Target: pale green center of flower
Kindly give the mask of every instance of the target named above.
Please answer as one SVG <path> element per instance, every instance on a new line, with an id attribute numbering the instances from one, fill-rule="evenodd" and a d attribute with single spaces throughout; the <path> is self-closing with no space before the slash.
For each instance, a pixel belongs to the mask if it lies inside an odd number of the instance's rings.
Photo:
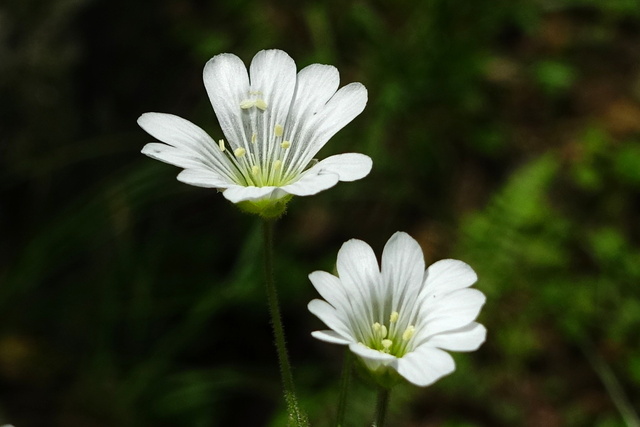
<path id="1" fill-rule="evenodd" d="M 242 185 L 262 187 L 267 186 L 283 186 L 294 181 L 299 172 L 285 167 L 289 149 L 293 143 L 285 138 L 286 129 L 282 123 L 275 123 L 272 128 L 262 132 L 256 125 L 262 114 L 266 114 L 269 107 L 268 103 L 263 98 L 262 91 L 249 91 L 248 97 L 240 102 L 239 107 L 243 112 L 252 131 L 247 141 L 234 141 L 237 148 L 233 149 L 225 145 L 224 139 L 218 142 L 219 149 L 224 154 L 234 167 L 234 174 L 238 183 Z M 232 148 L 235 144 L 229 144 Z"/>
<path id="2" fill-rule="evenodd" d="M 369 337 L 362 344 L 372 349 L 398 357 L 401 357 L 408 352 L 410 342 L 415 333 L 415 325 L 409 325 L 402 330 L 398 328 L 398 321 L 401 315 L 395 311 L 390 314 L 387 324 L 376 322 L 372 324 Z"/>

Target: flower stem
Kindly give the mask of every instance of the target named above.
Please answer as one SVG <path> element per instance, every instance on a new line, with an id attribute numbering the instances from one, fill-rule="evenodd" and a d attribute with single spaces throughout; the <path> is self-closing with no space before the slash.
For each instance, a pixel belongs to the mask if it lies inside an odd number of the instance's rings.
<path id="1" fill-rule="evenodd" d="M 385 420 L 390 397 L 390 389 L 380 387 L 378 392 L 376 406 L 376 416 L 375 420 L 374 427 L 384 427 Z"/>
<path id="2" fill-rule="evenodd" d="M 348 392 L 352 374 L 352 365 L 353 359 L 351 351 L 347 348 L 345 352 L 340 382 L 340 388 L 337 415 L 336 426 L 341 427 L 345 425 L 346 403 L 347 405 Z"/>
<path id="3" fill-rule="evenodd" d="M 284 329 L 282 321 L 274 278 L 273 253 L 273 228 L 275 220 L 267 219 L 263 219 L 264 253 L 264 268 L 266 289 L 269 308 L 275 341 L 279 362 L 284 391 L 284 395 L 289 415 L 290 424 L 294 426 L 308 426 L 308 422 L 304 413 L 300 410 L 295 393 L 294 381 L 286 347 Z"/>

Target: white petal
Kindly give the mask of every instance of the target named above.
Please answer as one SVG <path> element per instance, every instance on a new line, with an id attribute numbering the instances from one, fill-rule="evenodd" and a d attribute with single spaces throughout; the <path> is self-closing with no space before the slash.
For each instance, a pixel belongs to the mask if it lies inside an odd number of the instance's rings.
<path id="1" fill-rule="evenodd" d="M 306 196 L 313 195 L 332 187 L 339 182 L 339 175 L 332 173 L 325 173 L 319 174 L 309 170 L 302 175 L 298 180 L 290 184 L 280 187 L 284 191 L 290 194 L 300 196 Z"/>
<path id="2" fill-rule="evenodd" d="M 335 94 L 315 116 L 313 120 L 309 120 L 305 125 L 306 130 L 301 132 L 305 140 L 309 141 L 302 152 L 297 156 L 296 162 L 299 164 L 307 164 L 326 143 L 334 135 L 363 111 L 367 101 L 367 90 L 361 83 L 351 83 L 338 90 Z"/>
<path id="3" fill-rule="evenodd" d="M 481 344 L 485 341 L 486 335 L 486 328 L 482 325 L 474 322 L 464 327 L 450 332 L 435 335 L 428 340 L 429 346 L 440 348 L 446 350 L 464 352 L 477 350 Z"/>
<path id="4" fill-rule="evenodd" d="M 337 309 L 345 312 L 349 306 L 349 302 L 347 299 L 347 295 L 339 278 L 329 273 L 322 271 L 316 271 L 309 274 L 309 278 L 315 288 L 322 297 L 330 304 Z"/>
<path id="5" fill-rule="evenodd" d="M 251 148 L 256 151 L 256 156 L 264 161 L 274 156 L 274 152 L 280 150 L 280 141 L 276 141 L 275 130 L 276 125 L 281 125 L 285 130 L 288 126 L 287 120 L 295 90 L 296 82 L 296 65 L 292 58 L 284 51 L 272 49 L 258 52 L 254 57 L 250 66 L 250 76 L 251 92 L 259 94 L 256 96 L 266 102 L 267 106 L 263 113 L 254 108 L 246 112 L 251 115 L 256 126 L 255 130 L 257 138 L 262 144 L 254 144 Z"/>
<path id="6" fill-rule="evenodd" d="M 387 365 L 393 362 L 396 358 L 395 356 L 378 351 L 367 347 L 362 344 L 358 343 L 352 343 L 348 346 L 352 352 L 361 357 L 370 361 L 376 361 L 380 365 Z"/>
<path id="7" fill-rule="evenodd" d="M 194 124 L 186 120 L 174 115 L 161 113 L 145 113 L 138 118 L 138 124 L 148 133 L 159 140 L 183 152 L 187 155 L 201 159 L 203 163 L 209 165 L 219 173 L 230 181 L 233 181 L 233 173 L 231 172 L 229 164 L 220 151 L 217 145 L 209 135 L 203 130 Z M 159 160 L 171 163 L 167 160 L 158 158 Z M 145 155 L 151 155 L 147 151 Z M 151 146 L 157 148 L 157 146 Z"/>
<path id="8" fill-rule="evenodd" d="M 294 60 L 285 52 L 280 50 L 272 49 L 258 52 L 254 57 L 250 66 L 250 76 L 251 90 L 260 93 L 268 105 L 267 109 L 270 113 L 271 118 L 277 123 L 284 124 L 290 108 L 294 93 L 296 82 L 296 66 Z"/>
<path id="9" fill-rule="evenodd" d="M 453 330 L 464 326 L 474 321 L 486 299 L 483 293 L 475 289 L 460 289 L 444 296 L 435 303 L 430 304 L 430 300 L 422 301 L 424 312 L 424 317 L 416 327 L 421 338 L 416 337 L 417 342 L 424 336 L 430 336 L 439 333 Z"/>
<path id="10" fill-rule="evenodd" d="M 204 147 L 209 147 L 213 148 L 216 145 L 212 138 L 202 129 L 189 121 L 174 115 L 162 113 L 155 113 L 151 112 L 142 114 L 137 121 L 140 127 L 158 140 L 177 148 L 181 148 L 187 151 L 196 152 Z"/>
<path id="11" fill-rule="evenodd" d="M 284 139 L 294 142 L 290 153 L 285 154 L 292 157 L 294 162 L 298 160 L 312 140 L 314 130 L 316 126 L 315 115 L 335 93 L 339 85 L 339 74 L 337 69 L 331 65 L 313 64 L 301 70 L 297 76 L 296 88 L 287 123 Z"/>
<path id="12" fill-rule="evenodd" d="M 441 294 L 469 287 L 477 281 L 477 276 L 471 267 L 462 261 L 450 259 L 446 259 L 437 262 L 431 265 L 426 272 L 425 276 L 426 288 L 428 288 L 429 292 Z"/>
<path id="13" fill-rule="evenodd" d="M 338 88 L 339 84 L 339 75 L 338 71 L 334 66 L 321 64 L 312 64 L 300 70 L 297 76 L 296 91 L 292 110 L 292 114 L 299 116 L 303 114 L 310 115 L 316 112 L 325 105 L 328 100 L 334 95 Z"/>
<path id="14" fill-rule="evenodd" d="M 338 253 L 336 265 L 339 277 L 349 298 L 352 305 L 360 311 L 351 318 L 357 320 L 363 329 L 369 329 L 374 322 L 385 320 L 378 318 L 380 313 L 379 302 L 379 292 L 381 285 L 381 278 L 377 260 L 375 254 L 369 245 L 362 241 L 355 239 L 351 239 L 343 244 Z"/>
<path id="15" fill-rule="evenodd" d="M 340 181 L 350 182 L 361 179 L 368 175 L 372 167 L 372 162 L 371 158 L 363 154 L 355 153 L 346 153 L 331 156 L 319 162 L 308 170 L 309 172 L 326 173 L 333 173 L 338 175 Z"/>
<path id="16" fill-rule="evenodd" d="M 397 372 L 412 383 L 418 386 L 427 386 L 433 383 L 442 377 L 451 373 L 455 370 L 455 363 L 452 357 L 447 353 L 441 350 L 427 346 L 422 346 L 414 351 L 409 353 L 397 360 Z"/>
<path id="17" fill-rule="evenodd" d="M 203 80 L 211 103 L 222 130 L 225 136 L 233 148 L 241 146 L 243 141 L 247 140 L 242 119 L 242 110 L 239 103 L 249 98 L 250 87 L 248 74 L 245 65 L 236 55 L 224 53 L 215 56 L 206 63 L 203 72 Z"/>
<path id="18" fill-rule="evenodd" d="M 353 337 L 352 333 L 342 317 L 336 309 L 323 300 L 315 299 L 308 304 L 309 311 L 320 319 L 329 328 L 337 332 L 344 337 Z M 352 339 L 353 342 L 356 339 Z"/>
<path id="19" fill-rule="evenodd" d="M 313 331 L 311 334 L 313 337 L 323 341 L 336 344 L 347 345 L 353 342 L 352 340 L 346 339 L 336 332 L 332 330 L 325 330 L 321 331 Z"/>
<path id="20" fill-rule="evenodd" d="M 190 151 L 182 150 L 166 144 L 160 143 L 147 143 L 140 152 L 154 159 L 186 169 L 194 167 L 204 167 L 206 160 Z"/>
<path id="21" fill-rule="evenodd" d="M 264 187 L 244 186 L 236 185 L 228 187 L 223 193 L 223 196 L 233 203 L 238 203 L 244 201 L 257 201 L 267 199 L 276 200 L 285 196 L 286 194 L 279 188 L 270 186 Z"/>
<path id="22" fill-rule="evenodd" d="M 178 175 L 178 180 L 191 185 L 208 188 L 224 188 L 235 184 L 223 174 L 219 174 L 217 167 L 209 159 L 200 157 L 193 153 L 160 143 L 147 143 L 140 152 L 154 159 L 183 168 L 191 172 L 185 173 L 185 171 Z"/>
<path id="23" fill-rule="evenodd" d="M 389 240 L 384 248 L 381 261 L 381 270 L 387 294 L 391 296 L 391 308 L 400 313 L 407 322 L 413 317 L 412 312 L 417 308 L 416 299 L 422 287 L 422 280 L 425 268 L 423 253 L 419 244 L 410 236 L 403 232 L 396 232 Z M 407 324 L 400 327 L 405 328 Z"/>
<path id="24" fill-rule="evenodd" d="M 212 171 L 202 168 L 196 169 L 184 169 L 177 177 L 178 180 L 187 184 L 207 188 L 225 188 L 231 184 L 227 181 L 221 178 L 219 175 Z"/>

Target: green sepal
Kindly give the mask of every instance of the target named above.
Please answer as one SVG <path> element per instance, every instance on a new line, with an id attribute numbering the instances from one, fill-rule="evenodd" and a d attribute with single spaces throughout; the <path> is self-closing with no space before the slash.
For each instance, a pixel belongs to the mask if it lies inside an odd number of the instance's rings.
<path id="1" fill-rule="evenodd" d="M 407 381 L 397 371 L 390 367 L 386 366 L 381 366 L 374 370 L 369 369 L 360 357 L 356 357 L 357 363 L 356 365 L 358 374 L 368 383 L 373 386 L 377 385 L 389 390 L 398 384 Z"/>
<path id="2" fill-rule="evenodd" d="M 237 203 L 237 206 L 243 211 L 252 214 L 256 214 L 265 219 L 276 219 L 283 215 L 286 211 L 287 203 L 294 197 L 288 193 L 287 195 L 276 200 L 267 199 L 256 201 L 245 201 Z"/>

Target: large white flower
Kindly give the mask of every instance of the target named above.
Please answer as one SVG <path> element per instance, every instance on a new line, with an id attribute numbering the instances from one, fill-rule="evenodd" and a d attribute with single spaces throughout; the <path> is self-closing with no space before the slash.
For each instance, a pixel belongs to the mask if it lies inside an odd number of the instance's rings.
<path id="1" fill-rule="evenodd" d="M 396 232 L 387 243 L 382 254 L 381 269 L 372 248 L 363 241 L 353 239 L 343 244 L 337 258 L 338 277 L 323 271 L 310 273 L 309 278 L 324 300 L 316 299 L 309 303 L 308 309 L 327 325 L 331 330 L 312 332 L 313 337 L 332 343 L 347 345 L 362 361 L 367 368 L 385 385 L 397 378 L 398 374 L 417 386 L 427 386 L 455 370 L 454 359 L 446 351 L 474 351 L 485 341 L 486 329 L 474 321 L 485 301 L 485 296 L 478 290 L 468 288 L 478 279 L 475 273 L 465 262 L 447 259 L 436 262 L 426 270 L 422 251 L 418 243 L 406 233 Z"/>
<path id="2" fill-rule="evenodd" d="M 255 55 L 248 71 L 242 61 L 235 55 L 226 53 L 215 56 L 204 66 L 203 79 L 209 98 L 226 139 L 215 142 L 205 131 L 188 121 L 174 115 L 159 113 L 145 113 L 137 121 L 143 129 L 163 143 L 148 143 L 141 152 L 158 160 L 184 168 L 177 180 L 196 186 L 220 189 L 229 201 L 243 204 L 248 210 L 263 214 L 276 206 L 283 207 L 292 195 L 303 196 L 312 195 L 333 186 L 339 181 L 352 181 L 363 178 L 371 171 L 372 160 L 363 154 L 349 153 L 331 156 L 314 164 L 313 158 L 333 135 L 363 111 L 367 101 L 367 90 L 361 83 L 351 83 L 339 89 L 339 72 L 331 65 L 311 64 L 296 74 L 296 65 L 289 55 L 280 50 L 262 50 Z"/>

